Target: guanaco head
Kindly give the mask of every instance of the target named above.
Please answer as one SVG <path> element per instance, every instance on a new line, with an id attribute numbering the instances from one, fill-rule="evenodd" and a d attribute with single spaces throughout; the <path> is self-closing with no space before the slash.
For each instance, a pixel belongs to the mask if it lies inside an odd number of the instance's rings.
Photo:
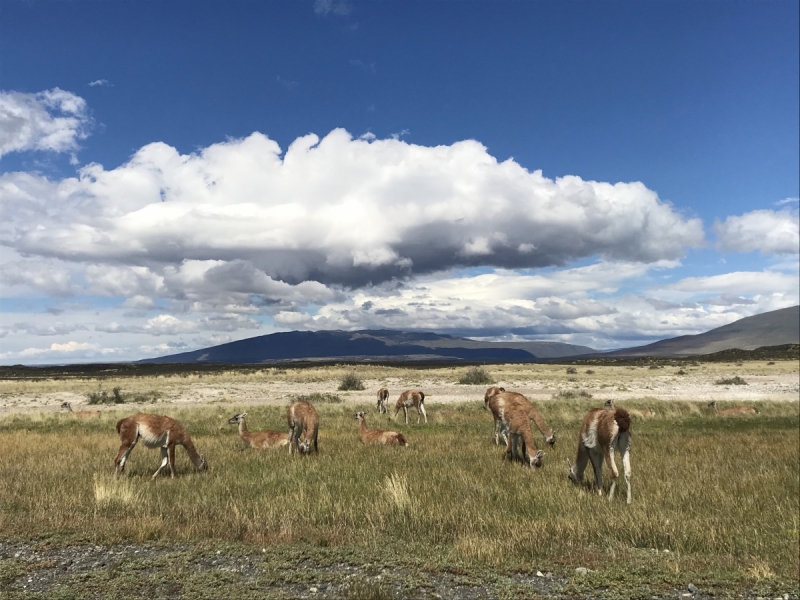
<path id="1" fill-rule="evenodd" d="M 65 410 L 70 411 L 72 410 L 71 405 L 71 403 L 67 402 L 63 402 L 60 407 L 60 408 Z"/>
<path id="2" fill-rule="evenodd" d="M 538 450 L 535 456 L 531 458 L 530 462 L 531 466 L 538 468 L 542 466 L 543 462 L 543 458 L 544 454 L 542 450 Z"/>
<path id="3" fill-rule="evenodd" d="M 545 441 L 548 444 L 552 447 L 554 447 L 556 442 L 556 438 L 555 431 L 553 431 L 550 436 L 546 437 Z"/>
<path id="4" fill-rule="evenodd" d="M 615 406 L 614 401 L 613 399 L 609 399 L 604 403 L 604 407 L 606 408 L 613 409 Z"/>
<path id="5" fill-rule="evenodd" d="M 717 407 L 717 402 L 716 400 L 709 403 L 708 406 L 710 408 L 716 409 Z"/>
<path id="6" fill-rule="evenodd" d="M 365 418 L 365 413 L 361 411 L 360 411 L 356 413 L 354 418 L 358 420 L 361 420 Z"/>
<path id="7" fill-rule="evenodd" d="M 204 456 L 200 454 L 199 462 L 196 466 L 197 471 L 206 471 L 208 468 L 208 464 Z"/>
<path id="8" fill-rule="evenodd" d="M 300 455 L 306 455 L 310 453 L 311 444 L 309 440 L 303 439 L 298 442 L 298 451 Z"/>
<path id="9" fill-rule="evenodd" d="M 231 424 L 238 424 L 243 420 L 244 420 L 248 413 L 242 413 L 235 415 L 229 419 L 228 423 Z"/>
<path id="10" fill-rule="evenodd" d="M 580 483 L 575 472 L 575 468 L 569 460 L 570 459 L 566 459 L 566 461 L 569 467 L 568 476 L 568 477 L 573 483 L 578 484 Z"/>

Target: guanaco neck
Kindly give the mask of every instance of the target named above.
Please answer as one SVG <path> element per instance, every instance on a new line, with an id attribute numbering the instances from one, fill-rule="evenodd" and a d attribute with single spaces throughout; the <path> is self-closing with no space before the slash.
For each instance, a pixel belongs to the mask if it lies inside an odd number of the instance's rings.
<path id="1" fill-rule="evenodd" d="M 187 434 L 183 443 L 184 448 L 185 448 L 190 459 L 196 468 L 200 468 L 203 462 L 203 459 L 196 449 L 192 441 Z"/>
<path id="2" fill-rule="evenodd" d="M 249 431 L 246 425 L 246 423 L 245 418 L 240 418 L 238 426 L 239 434 L 243 439 L 247 439 L 248 434 L 249 436 Z"/>
<path id="3" fill-rule="evenodd" d="M 360 424 L 360 430 L 362 438 L 366 435 L 368 431 L 365 420 L 366 419 L 362 418 L 360 420 L 359 418 Z"/>

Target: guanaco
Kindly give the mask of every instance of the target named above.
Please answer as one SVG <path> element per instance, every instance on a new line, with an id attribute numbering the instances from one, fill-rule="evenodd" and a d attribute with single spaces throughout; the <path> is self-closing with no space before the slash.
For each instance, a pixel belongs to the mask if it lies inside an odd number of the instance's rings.
<path id="1" fill-rule="evenodd" d="M 612 481 L 609 493 L 609 501 L 613 500 L 617 480 L 619 473 L 614 458 L 615 449 L 622 453 L 622 460 L 627 488 L 627 503 L 631 504 L 631 470 L 630 455 L 631 443 L 630 416 L 626 410 L 619 408 L 609 409 L 599 408 L 590 410 L 583 419 L 579 435 L 577 456 L 575 466 L 566 458 L 569 467 L 568 478 L 577 485 L 582 482 L 587 463 L 591 461 L 595 477 L 594 486 L 598 493 L 602 496 L 602 465 L 604 459 L 611 472 Z"/>
<path id="2" fill-rule="evenodd" d="M 315 453 L 318 453 L 318 440 L 319 418 L 317 411 L 312 404 L 304 401 L 300 401 L 292 404 L 287 410 L 287 419 L 289 434 L 289 454 L 291 455 L 295 449 L 301 454 L 306 454 L 310 453 L 312 448 Z M 300 441 L 301 433 L 304 438 L 303 442 Z"/>
<path id="3" fill-rule="evenodd" d="M 71 403 L 67 402 L 63 402 L 61 405 L 61 409 L 63 409 L 75 417 L 80 418 L 89 418 L 100 417 L 102 414 L 102 412 L 98 410 L 84 411 L 74 411 L 72 408 Z"/>
<path id="4" fill-rule="evenodd" d="M 377 409 L 380 414 L 383 414 L 387 412 L 386 404 L 388 400 L 389 396 L 389 389 L 383 387 L 378 390 L 377 395 Z"/>
<path id="5" fill-rule="evenodd" d="M 183 445 L 191 461 L 199 472 L 207 470 L 208 465 L 203 455 L 198 453 L 189 435 L 177 421 L 167 416 L 139 413 L 118 421 L 116 428 L 121 440 L 121 445 L 115 461 L 115 475 L 120 475 L 124 471 L 125 463 L 140 437 L 148 449 L 161 448 L 161 464 L 153 475 L 153 480 L 165 466 L 169 466 L 171 478 L 175 478 L 175 445 Z"/>
<path id="6" fill-rule="evenodd" d="M 246 423 L 247 413 L 242 413 L 233 416 L 228 422 L 230 424 L 238 424 L 238 430 L 240 436 L 247 446 L 257 449 L 263 449 L 286 446 L 289 442 L 289 435 L 283 432 L 270 430 L 254 432 L 249 432 Z"/>
<path id="7" fill-rule="evenodd" d="M 408 424 L 408 409 L 412 407 L 416 408 L 418 415 L 418 419 L 417 423 L 418 425 L 422 416 L 427 425 L 427 417 L 424 405 L 425 395 L 422 391 L 416 390 L 405 390 L 399 397 L 396 403 L 396 410 L 393 418 L 396 418 L 398 413 L 402 409 L 404 413 L 405 423 Z"/>
<path id="8" fill-rule="evenodd" d="M 367 428 L 364 412 L 356 412 L 355 419 L 360 421 L 360 433 L 363 444 L 393 445 L 402 446 L 407 446 L 406 438 L 400 433 L 392 431 L 376 430 L 371 430 Z"/>
<path id="9" fill-rule="evenodd" d="M 510 403 L 504 407 L 504 416 L 507 424 L 508 438 L 506 452 L 506 458 L 512 461 L 518 460 L 526 463 L 525 455 L 528 454 L 528 462 L 531 467 L 542 467 L 543 451 L 537 450 L 532 434 L 528 407 L 521 403 Z"/>
<path id="10" fill-rule="evenodd" d="M 733 407 L 725 409 L 720 410 L 718 406 L 717 401 L 713 401 L 707 405 L 714 410 L 716 414 L 722 416 L 727 416 L 739 414 L 758 414 L 759 410 L 754 407 Z"/>
<path id="11" fill-rule="evenodd" d="M 507 392 L 500 388 L 490 388 L 486 391 L 485 404 L 491 411 L 494 419 L 495 433 L 495 442 L 498 446 L 501 435 L 506 444 L 508 444 L 508 421 L 505 415 L 508 406 L 518 404 L 526 408 L 529 419 L 532 419 L 548 444 L 554 447 L 556 440 L 555 432 L 547 426 L 545 419 L 540 412 L 524 395 L 514 392 Z"/>

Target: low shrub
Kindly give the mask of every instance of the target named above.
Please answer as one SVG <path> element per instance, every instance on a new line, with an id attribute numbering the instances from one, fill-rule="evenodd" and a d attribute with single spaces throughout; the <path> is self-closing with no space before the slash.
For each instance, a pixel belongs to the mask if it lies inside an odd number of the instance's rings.
<path id="1" fill-rule="evenodd" d="M 592 375 L 595 374 L 595 371 L 590 369 L 586 371 L 587 376 L 588 375 Z"/>
<path id="2" fill-rule="evenodd" d="M 747 385 L 747 382 L 739 376 L 732 377 L 734 378 L 721 379 L 715 382 L 716 385 Z"/>
<path id="3" fill-rule="evenodd" d="M 566 369 L 566 373 L 569 374 L 577 374 L 577 369 L 574 367 L 569 367 Z"/>
<path id="4" fill-rule="evenodd" d="M 125 400 L 122 395 L 120 387 L 114 387 L 110 396 L 106 390 L 102 390 L 97 392 L 91 392 L 87 394 L 88 398 L 88 404 L 92 405 L 105 404 L 121 404 L 125 402 Z"/>
<path id="5" fill-rule="evenodd" d="M 323 404 L 321 403 L 337 404 L 342 402 L 342 398 L 335 394 L 314 392 L 306 395 L 294 395 L 289 398 L 289 404 L 302 401 L 314 404 Z"/>
<path id="6" fill-rule="evenodd" d="M 492 384 L 496 382 L 494 380 L 491 376 L 485 369 L 484 367 L 473 367 L 468 369 L 466 373 L 459 378 L 459 384 L 470 385 Z"/>
<path id="7" fill-rule="evenodd" d="M 578 398 L 586 399 L 593 398 L 592 394 L 584 390 L 561 390 L 552 396 L 553 399 L 565 399 L 563 400 L 572 399 L 580 399 Z"/>
<path id="8" fill-rule="evenodd" d="M 365 389 L 364 385 L 361 379 L 353 372 L 349 372 L 343 376 L 338 389 L 340 391 L 361 390 Z"/>

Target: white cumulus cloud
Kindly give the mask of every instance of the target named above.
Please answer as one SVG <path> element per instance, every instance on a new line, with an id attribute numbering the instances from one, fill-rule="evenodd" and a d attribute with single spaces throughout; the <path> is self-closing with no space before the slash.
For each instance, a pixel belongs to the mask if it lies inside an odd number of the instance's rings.
<path id="1" fill-rule="evenodd" d="M 800 221 L 797 211 L 785 210 L 778 211 L 770 210 L 755 210 L 739 216 L 729 216 L 722 222 L 717 221 L 713 226 L 717 236 L 717 247 L 725 251 L 748 252 L 757 250 L 763 254 L 800 254 Z"/>
<path id="2" fill-rule="evenodd" d="M 78 141 L 86 137 L 90 121 L 85 101 L 81 97 L 57 88 L 37 93 L 26 93 L 11 91 L 0 91 L 0 157 L 11 152 L 34 150 L 60 152 L 73 151 L 78 148 Z"/>
<path id="3" fill-rule="evenodd" d="M 703 244 L 702 221 L 684 217 L 641 183 L 602 183 L 571 176 L 551 180 L 510 160 L 499 162 L 478 142 L 469 140 L 447 146 L 427 147 L 392 139 L 379 140 L 353 139 L 345 130 L 335 130 L 321 140 L 314 134 L 298 138 L 283 155 L 275 142 L 261 134 L 213 145 L 194 155 L 182 155 L 166 144 L 154 143 L 140 149 L 128 163 L 109 171 L 94 163 L 81 170 L 80 177 L 51 182 L 33 175 L 8 174 L 0 177 L 0 213 L 7 221 L 0 228 L 0 241 L 22 254 L 55 257 L 63 260 L 183 270 L 188 262 L 218 261 L 214 276 L 266 290 L 311 281 L 324 285 L 357 286 L 459 267 L 485 266 L 523 268 L 566 264 L 573 260 L 598 255 L 610 260 L 651 262 L 682 257 L 687 248 Z"/>

